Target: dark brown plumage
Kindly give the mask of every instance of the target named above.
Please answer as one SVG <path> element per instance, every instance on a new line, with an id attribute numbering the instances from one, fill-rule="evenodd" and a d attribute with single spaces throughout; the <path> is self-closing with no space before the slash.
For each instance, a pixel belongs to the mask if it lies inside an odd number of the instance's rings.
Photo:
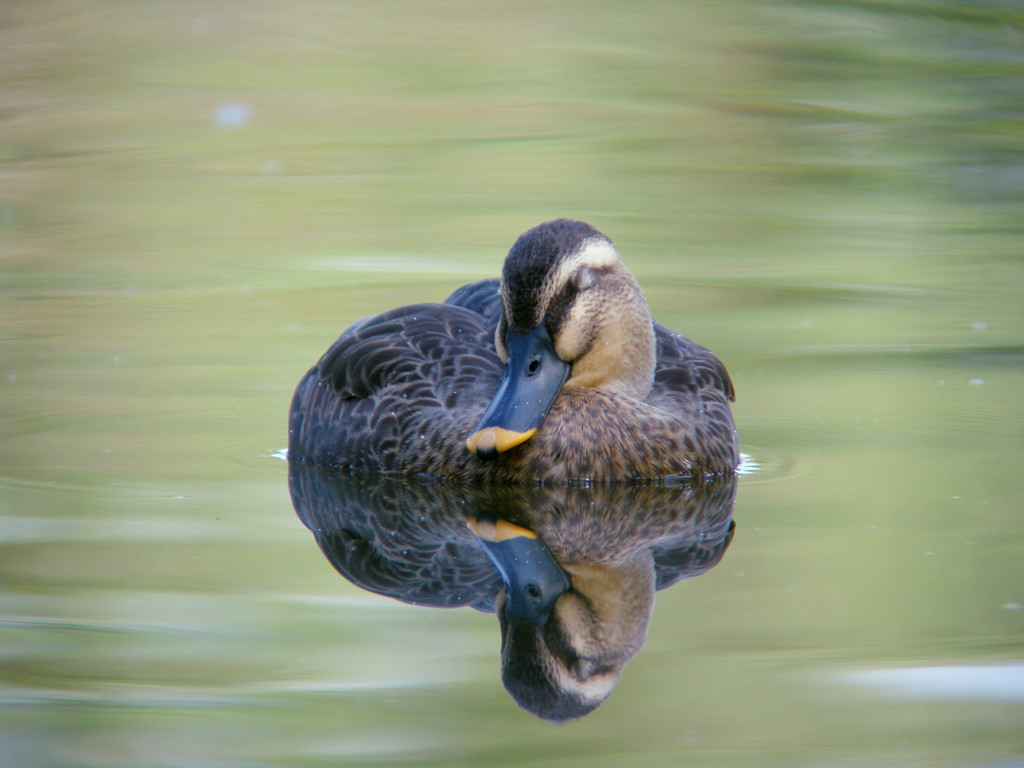
<path id="1" fill-rule="evenodd" d="M 442 304 L 410 304 L 358 322 L 346 330 L 298 384 L 290 410 L 289 459 L 362 471 L 427 474 L 451 481 L 519 482 L 585 480 L 600 482 L 733 473 L 739 460 L 735 428 L 728 404 L 735 394 L 725 366 L 709 350 L 651 320 L 639 286 L 624 267 L 609 240 L 587 224 L 560 220 L 536 227 L 519 238 L 506 259 L 501 280 L 485 280 L 460 288 Z M 466 439 L 478 429 L 506 369 L 496 347 L 496 331 L 504 357 L 506 334 L 522 333 L 534 325 L 545 329 L 559 357 L 571 371 L 533 436 L 485 462 L 467 449 Z"/>

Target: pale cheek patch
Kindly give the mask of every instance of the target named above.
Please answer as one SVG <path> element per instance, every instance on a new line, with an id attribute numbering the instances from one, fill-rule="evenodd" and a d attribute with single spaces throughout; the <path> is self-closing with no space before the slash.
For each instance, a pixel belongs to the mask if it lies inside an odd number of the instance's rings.
<path id="1" fill-rule="evenodd" d="M 585 354 L 593 343 L 597 328 L 601 326 L 600 308 L 593 303 L 579 298 L 571 307 L 569 312 L 559 331 L 555 345 L 557 355 L 564 361 L 573 362 Z"/>
<path id="2" fill-rule="evenodd" d="M 579 337 L 579 344 L 574 350 L 572 377 L 566 384 L 567 387 L 582 387 L 605 388 L 631 376 L 632 348 L 638 341 L 623 333 L 622 329 L 613 323 L 606 325 L 597 317 L 578 322 L 572 324 L 573 333 L 567 335 Z M 581 338 L 580 330 L 585 328 L 589 332 L 586 338 Z"/>

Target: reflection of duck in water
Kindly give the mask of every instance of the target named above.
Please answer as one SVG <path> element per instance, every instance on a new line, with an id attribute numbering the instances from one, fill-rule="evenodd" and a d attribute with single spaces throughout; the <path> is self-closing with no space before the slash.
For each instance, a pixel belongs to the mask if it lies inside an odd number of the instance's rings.
<path id="1" fill-rule="evenodd" d="M 498 614 L 502 637 L 502 679 L 517 703 L 540 717 L 557 721 L 579 717 L 596 708 L 613 690 L 625 665 L 643 647 L 656 591 L 717 565 L 731 539 L 736 480 L 732 476 L 675 487 L 621 484 L 596 486 L 592 488 L 458 485 L 415 486 L 395 479 L 351 475 L 294 463 L 290 480 L 293 501 L 301 519 L 314 534 L 322 551 L 341 574 L 360 587 L 414 604 L 444 607 L 468 606 Z"/>
<path id="2" fill-rule="evenodd" d="M 298 385 L 291 405 L 289 455 L 292 460 L 351 469 L 423 473 L 456 480 L 589 479 L 607 481 L 675 475 L 732 474 L 738 463 L 736 433 L 728 403 L 734 391 L 724 365 L 708 350 L 652 321 L 642 291 L 607 237 L 583 222 L 558 220 L 538 226 L 518 238 L 505 261 L 501 280 L 486 280 L 460 288 L 445 303 L 404 306 L 361 321 L 346 330 Z"/>

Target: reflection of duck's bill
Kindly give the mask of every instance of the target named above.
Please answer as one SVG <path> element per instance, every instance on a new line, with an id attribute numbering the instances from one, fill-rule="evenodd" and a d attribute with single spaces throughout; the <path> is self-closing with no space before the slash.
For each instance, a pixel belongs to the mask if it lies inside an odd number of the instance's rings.
<path id="1" fill-rule="evenodd" d="M 506 592 L 504 611 L 507 621 L 526 620 L 541 629 L 548 621 L 557 598 L 572 587 L 569 576 L 558 564 L 534 532 L 503 520 L 489 521 L 472 518 L 466 523 L 480 539 L 485 552 L 500 573 Z"/>
<path id="2" fill-rule="evenodd" d="M 536 533 L 530 530 L 504 520 L 480 520 L 476 518 L 470 518 L 467 522 L 467 527 L 479 538 L 487 542 L 497 543 L 518 537 L 525 537 L 531 539 L 536 539 Z"/>
<path id="3" fill-rule="evenodd" d="M 508 356 L 504 373 L 497 390 L 473 433 L 466 442 L 467 448 L 483 460 L 493 459 L 499 454 L 517 446 L 533 437 L 570 374 L 571 366 L 558 357 L 545 326 L 541 323 L 529 333 L 519 334 L 510 330 L 506 333 L 505 342 Z"/>

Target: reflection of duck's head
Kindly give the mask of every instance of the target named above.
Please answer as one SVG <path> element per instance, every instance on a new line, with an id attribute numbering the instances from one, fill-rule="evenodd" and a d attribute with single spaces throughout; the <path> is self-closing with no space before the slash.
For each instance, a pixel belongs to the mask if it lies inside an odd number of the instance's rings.
<path id="1" fill-rule="evenodd" d="M 520 706 L 545 719 L 565 720 L 583 716 L 600 704 L 613 690 L 625 665 L 644 644 L 653 605 L 656 580 L 653 559 L 648 551 L 634 552 L 631 557 L 598 564 L 559 565 L 534 532 L 503 520 L 494 522 L 471 519 L 468 524 L 480 538 L 488 555 L 501 574 L 504 588 L 495 603 L 502 634 L 502 675 L 504 684 Z"/>
<path id="2" fill-rule="evenodd" d="M 502 677 L 504 685 L 520 706 L 545 719 L 562 721 L 583 716 L 601 704 L 614 689 L 625 666 L 644 644 L 654 602 L 655 582 L 653 561 L 646 552 L 628 561 L 596 565 L 567 566 L 573 587 L 557 598 L 547 622 L 542 626 L 508 617 L 499 595 L 498 613 L 502 634 Z"/>
<path id="3" fill-rule="evenodd" d="M 505 261 L 501 281 L 502 312 L 495 334 L 496 349 L 507 365 L 500 387 L 466 444 L 480 459 L 489 459 L 532 438 L 562 388 L 590 388 L 603 390 L 613 395 L 643 400 L 651 390 L 655 371 L 656 347 L 652 320 L 641 289 L 609 239 L 585 222 L 561 219 L 540 225 L 524 233 L 514 244 Z"/>

